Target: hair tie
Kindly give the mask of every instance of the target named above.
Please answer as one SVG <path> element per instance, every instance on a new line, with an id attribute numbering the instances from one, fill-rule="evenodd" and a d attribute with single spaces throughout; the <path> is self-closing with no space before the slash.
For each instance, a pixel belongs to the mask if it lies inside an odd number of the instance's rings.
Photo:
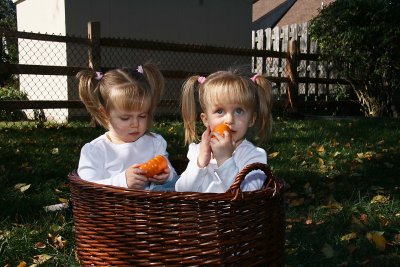
<path id="1" fill-rule="evenodd" d="M 142 74 L 143 74 L 143 67 L 140 65 L 139 65 L 136 70 L 138 72 Z"/>
<path id="2" fill-rule="evenodd" d="M 255 82 L 257 77 L 262 75 L 260 74 L 256 74 L 250 78 L 253 82 Z"/>
<path id="3" fill-rule="evenodd" d="M 205 82 L 206 78 L 204 76 L 200 76 L 198 79 L 198 81 L 201 85 L 202 84 Z"/>
<path id="4" fill-rule="evenodd" d="M 97 80 L 101 80 L 103 76 L 103 73 L 101 72 L 97 72 L 96 70 L 95 75 L 96 73 L 95 79 Z"/>

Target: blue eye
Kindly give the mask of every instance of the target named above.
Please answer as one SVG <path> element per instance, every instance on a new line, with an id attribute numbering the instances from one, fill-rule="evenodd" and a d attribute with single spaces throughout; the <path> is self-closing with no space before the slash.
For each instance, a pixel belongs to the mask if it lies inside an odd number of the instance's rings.
<path id="1" fill-rule="evenodd" d="M 219 109 L 214 112 L 218 114 L 223 114 L 224 112 L 224 110 L 223 109 Z"/>
<path id="2" fill-rule="evenodd" d="M 244 109 L 240 108 L 236 108 L 235 110 L 235 114 L 240 115 L 241 115 L 245 112 Z"/>

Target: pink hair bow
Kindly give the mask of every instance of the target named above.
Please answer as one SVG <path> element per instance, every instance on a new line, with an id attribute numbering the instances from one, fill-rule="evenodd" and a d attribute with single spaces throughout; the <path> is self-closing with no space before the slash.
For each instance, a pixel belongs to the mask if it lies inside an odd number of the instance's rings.
<path id="1" fill-rule="evenodd" d="M 250 78 L 253 82 L 255 82 L 257 77 L 262 75 L 259 74 L 256 74 Z"/>
<path id="2" fill-rule="evenodd" d="M 136 70 L 138 70 L 136 71 L 142 74 L 143 74 L 143 67 L 140 65 L 139 65 Z"/>
<path id="3" fill-rule="evenodd" d="M 201 85 L 202 84 L 205 82 L 206 78 L 204 76 L 200 76 L 198 79 L 198 81 Z"/>
<path id="4" fill-rule="evenodd" d="M 96 74 L 95 79 L 97 80 L 101 80 L 103 76 L 103 73 L 101 72 L 95 72 Z"/>

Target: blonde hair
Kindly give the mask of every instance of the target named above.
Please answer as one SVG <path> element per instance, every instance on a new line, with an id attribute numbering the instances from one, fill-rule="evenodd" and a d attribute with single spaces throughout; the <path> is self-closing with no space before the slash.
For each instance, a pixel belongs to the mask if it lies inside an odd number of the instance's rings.
<path id="1" fill-rule="evenodd" d="M 86 70 L 80 71 L 77 75 L 79 82 L 79 95 L 81 100 L 92 117 L 101 125 L 105 128 L 108 128 L 108 113 L 113 109 L 128 111 L 132 110 L 136 111 L 148 108 L 149 117 L 148 126 L 152 125 L 155 109 L 159 101 L 164 88 L 164 78 L 156 66 L 149 63 L 147 63 L 135 69 L 124 68 L 111 70 L 100 76 L 94 70 Z"/>
<path id="2" fill-rule="evenodd" d="M 200 105 L 200 108 L 204 113 L 211 104 L 230 103 L 238 103 L 256 113 L 256 119 L 255 124 L 258 129 L 259 144 L 270 134 L 272 127 L 272 116 L 271 112 L 272 104 L 272 87 L 269 81 L 263 76 L 257 75 L 252 78 L 243 75 L 237 70 L 231 70 L 227 71 L 220 71 L 210 74 L 202 83 L 198 82 L 200 76 L 196 75 L 188 78 L 183 85 L 181 102 L 182 106 L 182 115 L 184 123 L 185 133 L 185 143 L 188 144 L 199 139 L 196 130 L 196 126 L 198 110 L 197 103 Z"/>

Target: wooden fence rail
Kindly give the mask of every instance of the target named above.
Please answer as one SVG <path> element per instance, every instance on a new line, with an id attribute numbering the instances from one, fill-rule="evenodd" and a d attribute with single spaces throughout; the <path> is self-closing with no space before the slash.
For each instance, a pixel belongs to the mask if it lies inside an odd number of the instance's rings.
<path id="1" fill-rule="evenodd" d="M 331 75 L 320 76 L 304 70 L 310 66 L 314 69 L 318 66 L 312 62 L 318 62 L 318 54 L 302 50 L 297 40 L 293 39 L 278 45 L 281 49 L 275 49 L 278 38 L 268 40 L 265 30 L 254 32 L 253 36 L 254 44 L 252 49 L 219 47 L 198 45 L 179 44 L 160 42 L 115 38 L 101 38 L 98 23 L 88 23 L 88 38 L 73 37 L 11 31 L 0 29 L 0 34 L 5 38 L 25 39 L 30 40 L 68 44 L 76 44 L 87 47 L 87 66 L 71 65 L 66 66 L 38 64 L 13 64 L 6 62 L 0 62 L 0 74 L 29 75 L 58 76 L 75 76 L 77 72 L 85 68 L 105 71 L 111 67 L 105 66 L 100 50 L 108 47 L 162 52 L 167 53 L 180 53 L 201 55 L 230 56 L 247 57 L 252 60 L 252 71 L 262 73 L 278 88 L 279 96 L 286 95 L 289 100 L 289 108 L 302 110 L 305 104 L 304 97 L 308 95 L 312 86 L 324 85 L 326 87 L 336 84 L 346 84 L 346 82 Z M 82 104 L 78 99 L 48 100 L 44 99 L 26 100 L 0 100 L 0 110 L 49 109 L 67 108 L 65 109 L 83 108 Z M 184 79 L 194 73 L 206 76 L 210 72 L 199 69 L 195 71 L 191 70 L 162 69 L 162 73 L 167 80 Z M 171 109 L 179 109 L 179 98 L 162 100 L 159 106 Z M 18 49 L 23 49 L 20 43 Z M 304 42 L 304 38 L 299 41 Z M 324 91 L 326 95 L 329 91 Z"/>

